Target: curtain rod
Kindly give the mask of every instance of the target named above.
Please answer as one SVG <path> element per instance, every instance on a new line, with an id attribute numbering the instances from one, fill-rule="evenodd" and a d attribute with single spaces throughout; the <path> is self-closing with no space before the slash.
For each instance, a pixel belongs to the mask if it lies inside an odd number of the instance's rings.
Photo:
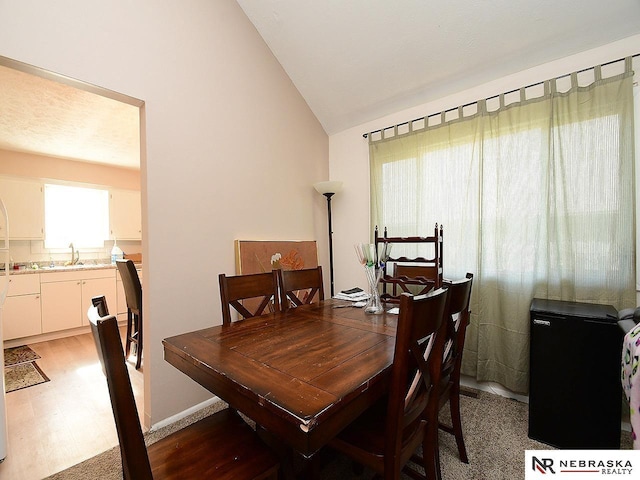
<path id="1" fill-rule="evenodd" d="M 382 132 L 391 128 L 398 127 L 405 125 L 411 124 L 418 121 L 423 120 L 431 116 L 430 114 L 415 119 L 369 132 L 362 134 L 363 138 L 368 138 L 368 135 Z M 520 91 L 521 87 L 513 90 L 499 94 L 486 98 L 486 100 L 489 100 L 497 98 L 501 95 L 506 95 Z M 600 66 L 605 66 L 625 60 L 626 57 L 618 59 L 601 64 Z M 437 115 L 441 113 L 448 113 L 459 109 L 461 107 L 453 107 L 442 112 L 438 112 L 432 115 Z M 524 89 L 543 84 L 544 80 L 540 82 L 537 82 L 524 87 Z M 475 101 L 460 106 L 464 108 L 475 104 L 479 101 Z M 581 73 L 592 69 L 595 67 L 590 67 L 580 70 L 574 73 Z M 571 73 L 563 75 L 555 78 L 563 78 L 571 75 Z M 639 54 L 632 55 L 631 58 L 635 58 L 640 56 L 640 52 Z"/>

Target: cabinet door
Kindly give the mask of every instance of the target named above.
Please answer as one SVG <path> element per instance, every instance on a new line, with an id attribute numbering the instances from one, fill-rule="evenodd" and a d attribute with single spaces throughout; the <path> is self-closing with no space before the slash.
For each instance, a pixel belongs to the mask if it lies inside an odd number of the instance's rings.
<path id="1" fill-rule="evenodd" d="M 102 278 L 82 280 L 82 308 L 83 312 L 82 317 L 82 325 L 89 325 L 86 313 L 91 304 L 91 299 L 96 296 L 104 295 L 106 298 L 107 304 L 110 314 L 115 315 L 117 307 L 116 290 L 116 281 L 114 276 L 107 278 Z"/>
<path id="2" fill-rule="evenodd" d="M 44 197 L 42 184 L 38 182 L 0 178 L 0 196 L 3 200 L 7 209 L 9 220 L 9 235 L 11 239 L 44 239 Z M 0 229 L 6 228 L 4 225 L 0 225 Z"/>
<path id="3" fill-rule="evenodd" d="M 141 240 L 141 196 L 139 191 L 117 190 L 112 190 L 110 193 L 110 226 L 111 238 L 117 240 Z"/>
<path id="4" fill-rule="evenodd" d="M 83 326 L 82 325 L 82 317 L 81 280 L 74 280 L 61 282 L 41 283 L 42 307 L 42 332 L 45 333 Z"/>
<path id="5" fill-rule="evenodd" d="M 4 305 L 2 314 L 3 328 L 3 339 L 8 340 L 36 335 L 42 333 L 41 320 L 40 294 L 27 295 L 7 297 Z"/>

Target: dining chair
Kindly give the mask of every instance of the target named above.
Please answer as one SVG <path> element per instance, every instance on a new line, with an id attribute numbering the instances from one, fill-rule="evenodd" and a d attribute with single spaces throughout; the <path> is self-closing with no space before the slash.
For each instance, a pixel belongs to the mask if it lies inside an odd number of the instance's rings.
<path id="1" fill-rule="evenodd" d="M 98 315 L 102 317 L 109 315 L 109 310 L 107 305 L 106 298 L 104 295 L 92 297 L 92 304 L 97 310 Z"/>
<path id="2" fill-rule="evenodd" d="M 396 237 L 389 237 L 386 226 L 381 237 L 376 225 L 374 233 L 374 242 L 377 254 L 389 253 L 383 266 L 383 275 L 380 283 L 382 287 L 381 300 L 388 303 L 398 303 L 401 293 L 405 292 L 419 295 L 441 287 L 443 282 L 443 229 L 442 225 L 435 224 L 433 235 L 424 236 Z M 408 248 L 415 248 L 418 253 L 412 256 L 406 254 Z"/>
<path id="3" fill-rule="evenodd" d="M 277 272 L 274 270 L 270 272 L 254 274 L 231 276 L 220 274 L 219 280 L 223 319 L 223 325 L 229 325 L 231 321 L 231 306 L 235 309 L 242 318 L 248 318 L 261 315 L 270 311 L 279 311 L 280 305 L 278 290 L 278 283 Z"/>
<path id="4" fill-rule="evenodd" d="M 388 395 L 359 417 L 336 437 L 328 445 L 350 457 L 356 462 L 369 467 L 386 479 L 399 479 L 403 469 L 415 478 L 431 478 L 435 475 L 436 461 L 434 447 L 437 437 L 437 422 L 438 406 L 437 387 L 440 377 L 448 296 L 447 290 L 440 289 L 425 295 L 415 296 L 405 293 L 401 294 L 393 361 Z M 421 444 L 425 453 L 422 464 L 426 473 L 426 477 L 406 463 Z"/>
<path id="5" fill-rule="evenodd" d="M 467 273 L 464 279 L 456 281 L 445 281 L 443 285 L 449 292 L 449 305 L 446 317 L 447 322 L 439 387 L 438 392 L 438 412 L 449 402 L 451 421 L 451 426 L 439 421 L 439 429 L 454 435 L 456 442 L 460 459 L 464 463 L 469 463 L 463 436 L 460 409 L 460 384 L 461 364 L 467 326 L 470 320 L 470 300 L 472 288 L 473 274 Z M 437 479 L 441 478 L 438 443 L 436 443 L 436 465 Z M 420 456 L 414 455 L 413 460 L 418 463 L 422 461 Z"/>
<path id="6" fill-rule="evenodd" d="M 121 277 L 124 289 L 127 307 L 127 329 L 125 343 L 125 357 L 128 358 L 131 352 L 131 345 L 135 344 L 136 362 L 136 369 L 140 369 L 143 351 L 143 326 L 142 303 L 142 290 L 141 283 L 134 262 L 129 259 L 118 259 L 116 262 L 117 269 Z"/>
<path id="7" fill-rule="evenodd" d="M 320 301 L 324 300 L 324 294 L 322 268 L 323 267 L 319 266 L 315 268 L 298 270 L 277 270 L 280 295 L 280 306 L 283 311 L 316 301 Z"/>
<path id="8" fill-rule="evenodd" d="M 124 480 L 175 479 L 201 479 L 205 478 L 228 479 L 278 479 L 279 461 L 272 451 L 260 440 L 254 430 L 235 413 L 227 408 L 175 432 L 146 448 L 123 350 L 116 317 L 112 315 L 100 316 L 96 307 L 90 306 L 87 314 L 100 361 L 106 376 L 119 442 Z"/>

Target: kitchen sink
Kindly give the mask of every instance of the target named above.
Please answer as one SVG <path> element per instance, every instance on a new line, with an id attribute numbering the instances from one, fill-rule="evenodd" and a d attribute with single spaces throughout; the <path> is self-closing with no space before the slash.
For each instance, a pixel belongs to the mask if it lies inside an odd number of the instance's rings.
<path id="1" fill-rule="evenodd" d="M 90 269 L 95 268 L 103 268 L 111 265 L 107 264 L 77 264 L 73 265 L 57 265 L 52 267 L 50 266 L 46 266 L 40 267 L 40 269 L 53 271 L 60 270 L 62 271 L 67 270 Z"/>

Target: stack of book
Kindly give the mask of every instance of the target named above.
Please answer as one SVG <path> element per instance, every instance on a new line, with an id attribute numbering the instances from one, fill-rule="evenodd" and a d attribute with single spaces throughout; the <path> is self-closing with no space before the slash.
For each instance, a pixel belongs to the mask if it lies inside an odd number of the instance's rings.
<path id="1" fill-rule="evenodd" d="M 368 300 L 370 295 L 362 290 L 362 288 L 356 287 L 355 288 L 344 290 L 334 295 L 334 298 L 337 299 L 355 302 Z"/>

